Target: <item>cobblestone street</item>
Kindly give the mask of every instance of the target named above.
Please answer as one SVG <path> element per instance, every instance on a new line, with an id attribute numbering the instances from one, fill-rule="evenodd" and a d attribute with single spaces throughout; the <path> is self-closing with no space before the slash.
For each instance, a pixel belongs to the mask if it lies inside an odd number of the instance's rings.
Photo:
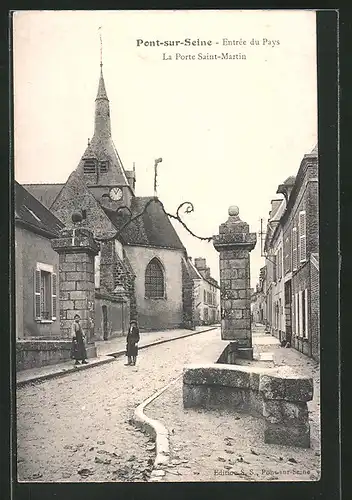
<path id="1" fill-rule="evenodd" d="M 135 407 L 180 374 L 185 363 L 204 361 L 214 361 L 224 347 L 218 328 L 201 334 L 145 349 L 140 352 L 137 367 L 124 366 L 125 358 L 118 358 L 114 362 L 87 370 L 23 387 L 17 389 L 18 477 L 20 481 L 52 482 L 109 481 L 145 481 L 155 458 L 154 443 L 128 423 Z"/>

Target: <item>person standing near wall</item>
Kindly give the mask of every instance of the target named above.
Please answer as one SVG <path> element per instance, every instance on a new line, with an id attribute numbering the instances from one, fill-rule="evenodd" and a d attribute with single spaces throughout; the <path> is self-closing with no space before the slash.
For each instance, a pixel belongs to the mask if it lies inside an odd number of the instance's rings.
<path id="1" fill-rule="evenodd" d="M 127 336 L 126 354 L 128 358 L 128 362 L 125 364 L 126 366 L 131 365 L 135 366 L 138 353 L 138 347 L 137 345 L 140 339 L 139 330 L 137 321 L 131 320 L 129 330 Z"/>
<path id="2" fill-rule="evenodd" d="M 72 334 L 72 339 L 71 358 L 75 360 L 75 365 L 80 365 L 79 360 L 83 364 L 87 364 L 87 355 L 85 345 L 85 336 L 81 327 L 80 323 L 80 317 L 77 313 L 74 317 L 74 321 L 72 324 L 71 332 Z"/>

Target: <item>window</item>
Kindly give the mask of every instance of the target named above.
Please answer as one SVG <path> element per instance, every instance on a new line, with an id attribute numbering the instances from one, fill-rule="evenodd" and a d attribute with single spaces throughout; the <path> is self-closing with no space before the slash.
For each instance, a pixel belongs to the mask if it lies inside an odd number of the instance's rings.
<path id="1" fill-rule="evenodd" d="M 107 173 L 108 169 L 108 161 L 101 161 L 100 164 L 100 173 Z"/>
<path id="2" fill-rule="evenodd" d="M 297 270 L 297 228 L 295 227 L 293 227 L 292 232 L 292 265 L 293 271 Z"/>
<path id="3" fill-rule="evenodd" d="M 306 260 L 306 212 L 302 210 L 299 214 L 299 248 L 300 262 L 305 262 Z"/>
<path id="4" fill-rule="evenodd" d="M 276 282 L 277 278 L 277 254 L 272 256 L 273 272 L 273 282 Z"/>
<path id="5" fill-rule="evenodd" d="M 299 295 L 296 293 L 294 297 L 295 297 L 295 334 L 298 335 L 299 335 Z"/>
<path id="6" fill-rule="evenodd" d="M 303 337 L 306 338 L 308 337 L 308 296 L 307 289 L 302 292 L 302 314 L 303 318 L 302 322 L 303 330 Z"/>
<path id="7" fill-rule="evenodd" d="M 53 271 L 53 266 L 37 263 L 34 279 L 34 298 L 35 296 L 34 305 L 35 312 L 34 310 L 35 319 L 39 321 L 52 321 L 56 320 L 57 314 L 57 275 Z"/>
<path id="8" fill-rule="evenodd" d="M 145 296 L 148 298 L 164 298 L 165 293 L 164 280 L 164 273 L 161 264 L 158 259 L 154 258 L 149 263 L 146 269 L 145 276 Z"/>
<path id="9" fill-rule="evenodd" d="M 84 174 L 95 174 L 96 172 L 96 164 L 94 160 L 86 160 L 84 164 Z"/>
<path id="10" fill-rule="evenodd" d="M 277 277 L 279 281 L 282 277 L 282 248 L 281 246 L 278 250 L 277 257 Z"/>
<path id="11" fill-rule="evenodd" d="M 204 303 L 207 303 L 207 297 L 205 289 L 203 294 L 204 296 Z"/>

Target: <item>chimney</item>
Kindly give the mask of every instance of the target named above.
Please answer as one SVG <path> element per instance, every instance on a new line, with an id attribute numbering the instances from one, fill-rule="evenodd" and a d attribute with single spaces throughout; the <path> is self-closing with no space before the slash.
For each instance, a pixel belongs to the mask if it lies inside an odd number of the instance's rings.
<path id="1" fill-rule="evenodd" d="M 135 189 L 136 179 L 136 175 L 135 170 L 131 171 L 125 171 L 125 172 L 127 179 L 128 182 L 134 193 Z"/>
<path id="2" fill-rule="evenodd" d="M 197 259 L 196 257 L 194 263 L 196 268 L 199 270 L 205 270 L 206 268 L 206 259 L 201 257 L 198 257 Z"/>

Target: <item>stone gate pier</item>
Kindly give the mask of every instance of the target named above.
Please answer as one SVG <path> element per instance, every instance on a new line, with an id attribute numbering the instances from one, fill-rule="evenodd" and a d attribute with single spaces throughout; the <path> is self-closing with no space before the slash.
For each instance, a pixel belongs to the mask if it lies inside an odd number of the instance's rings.
<path id="1" fill-rule="evenodd" d="M 186 366 L 183 373 L 183 404 L 185 408 L 224 409 L 247 413 L 265 420 L 264 441 L 269 444 L 276 444 L 306 448 L 310 447 L 310 428 L 307 402 L 313 399 L 313 378 L 300 377 L 288 367 L 264 367 L 261 362 L 253 359 L 253 352 L 250 307 L 250 265 L 249 254 L 256 244 L 256 233 L 249 233 L 249 226 L 239 218 L 239 208 L 231 205 L 228 212 L 228 220 L 219 226 L 219 234 L 213 237 L 213 245 L 220 255 L 221 323 L 221 339 L 230 341 L 220 357 L 211 364 L 206 363 Z M 236 365 L 236 358 L 246 358 L 246 366 L 239 359 Z"/>
<path id="2" fill-rule="evenodd" d="M 59 271 L 60 317 L 60 326 L 62 337 L 70 340 L 71 334 L 71 327 L 74 320 L 74 316 L 78 313 L 81 318 L 81 325 L 86 337 L 86 348 L 88 357 L 96 357 L 96 348 L 93 340 L 95 321 L 95 293 L 94 270 L 94 257 L 98 254 L 99 246 L 94 239 L 92 232 L 84 228 L 77 227 L 72 229 L 63 229 L 60 234 L 60 238 L 52 240 L 52 247 L 59 255 Z"/>
<path id="3" fill-rule="evenodd" d="M 223 340 L 230 340 L 234 342 L 230 345 L 239 357 L 253 359 L 253 351 L 251 329 L 250 294 L 250 252 L 255 247 L 257 239 L 256 233 L 250 233 L 248 224 L 242 221 L 239 216 L 239 210 L 237 206 L 230 206 L 228 220 L 219 226 L 219 234 L 213 237 L 213 245 L 220 254 L 219 258 L 220 264 L 221 314 L 221 336 Z M 235 356 L 230 357 L 230 362 L 234 362 Z"/>

